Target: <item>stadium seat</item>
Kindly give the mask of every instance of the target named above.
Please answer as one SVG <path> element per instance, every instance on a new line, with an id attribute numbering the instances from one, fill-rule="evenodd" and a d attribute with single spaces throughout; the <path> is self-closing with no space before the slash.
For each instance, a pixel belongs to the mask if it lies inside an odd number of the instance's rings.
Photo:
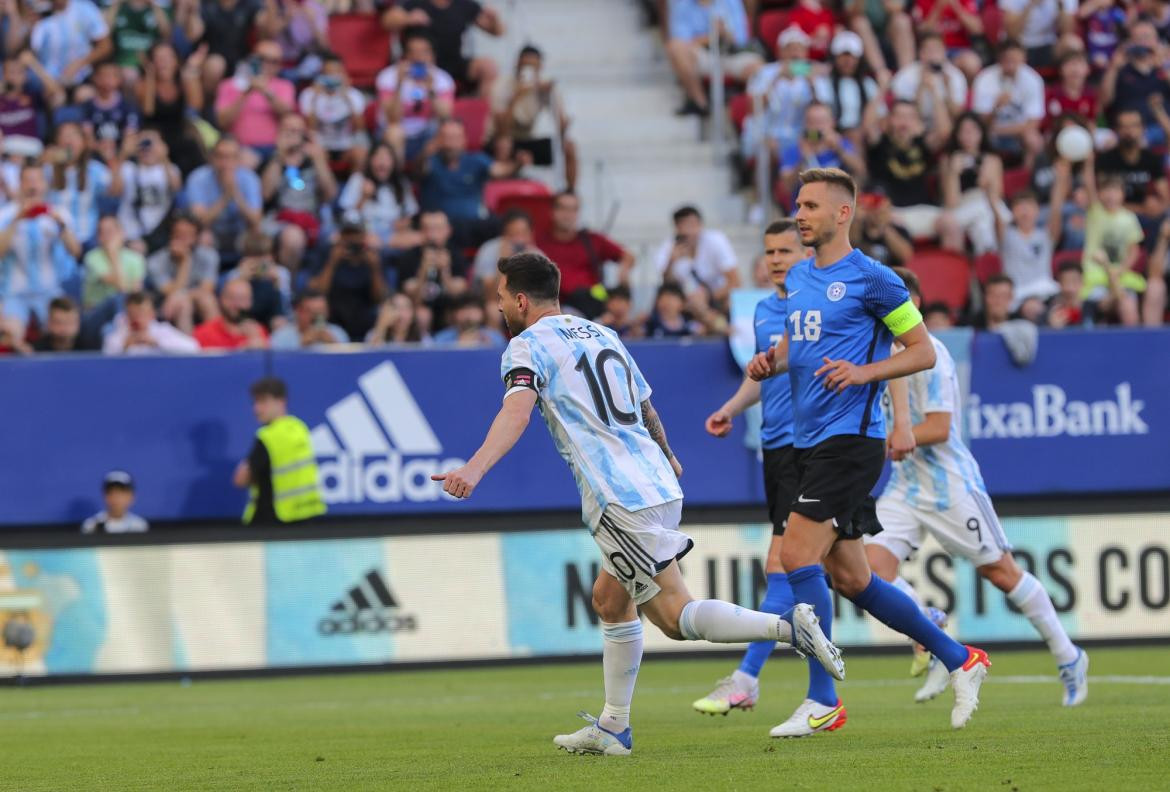
<path id="1" fill-rule="evenodd" d="M 1000 255 L 996 252 L 989 252 L 978 256 L 974 260 L 974 273 L 980 283 L 985 284 L 988 278 L 993 275 L 1001 273 L 1003 268 Z"/>
<path id="2" fill-rule="evenodd" d="M 1055 252 L 1052 258 L 1052 268 L 1053 276 L 1055 277 L 1060 267 L 1067 263 L 1074 263 L 1081 266 L 1083 258 L 1083 251 L 1079 250 L 1061 250 Z"/>
<path id="3" fill-rule="evenodd" d="M 502 202 L 520 196 L 551 197 L 551 192 L 544 183 L 536 181 L 523 179 L 505 179 L 488 181 L 484 188 L 483 201 L 486 208 L 495 215 L 502 212 L 501 206 Z"/>
<path id="4" fill-rule="evenodd" d="M 752 113 L 753 109 L 751 96 L 745 93 L 741 93 L 731 97 L 728 106 L 728 111 L 731 121 L 735 127 L 737 133 L 742 133 L 743 127 L 746 120 Z"/>
<path id="5" fill-rule="evenodd" d="M 984 36 L 993 49 L 997 46 L 1003 36 L 1004 26 L 1004 20 L 1003 13 L 994 2 L 984 3 L 980 16 L 983 24 Z"/>
<path id="6" fill-rule="evenodd" d="M 354 87 L 364 90 L 372 90 L 377 75 L 390 61 L 391 34 L 382 27 L 379 17 L 375 14 L 350 13 L 329 16 L 328 37 L 330 49 L 341 57 Z"/>
<path id="7" fill-rule="evenodd" d="M 951 251 L 936 249 L 934 250 L 917 250 L 906 265 L 919 277 L 924 303 L 943 302 L 955 313 L 960 312 L 967 304 L 970 288 L 971 263 L 965 255 Z"/>
<path id="8" fill-rule="evenodd" d="M 452 110 L 453 116 L 463 124 L 466 133 L 468 151 L 478 151 L 483 148 L 490 112 L 490 107 L 486 99 L 478 97 L 461 97 L 456 99 Z"/>
<path id="9" fill-rule="evenodd" d="M 761 13 L 758 20 L 758 29 L 759 37 L 769 52 L 777 56 L 777 39 L 780 33 L 789 25 L 792 14 L 790 10 L 776 9 Z"/>
<path id="10" fill-rule="evenodd" d="M 1004 195 L 1005 199 L 1009 199 L 1018 193 L 1030 187 L 1032 180 L 1032 174 L 1030 170 L 1026 168 L 1015 168 L 1013 169 L 1005 169 L 1003 176 L 1003 181 Z"/>
<path id="11" fill-rule="evenodd" d="M 499 200 L 498 207 L 501 212 L 516 210 L 525 212 L 530 217 L 534 235 L 539 236 L 547 236 L 552 230 L 552 209 L 554 197 L 549 195 L 513 194 L 505 196 Z"/>

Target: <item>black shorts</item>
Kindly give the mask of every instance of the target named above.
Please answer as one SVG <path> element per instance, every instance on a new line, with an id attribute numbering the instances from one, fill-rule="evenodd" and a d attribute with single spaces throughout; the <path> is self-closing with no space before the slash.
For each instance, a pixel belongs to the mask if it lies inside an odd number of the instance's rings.
<path id="1" fill-rule="evenodd" d="M 774 536 L 783 536 L 792 503 L 796 496 L 797 476 L 796 459 L 796 451 L 791 444 L 772 449 L 763 449 L 764 483 L 769 517 L 772 523 Z"/>
<path id="2" fill-rule="evenodd" d="M 881 475 L 885 458 L 884 440 L 856 435 L 833 436 L 810 449 L 796 449 L 797 487 L 791 510 L 819 523 L 832 519 L 840 538 L 855 539 L 866 533 L 878 533 L 881 529 L 876 517 L 874 503 L 871 492 Z"/>

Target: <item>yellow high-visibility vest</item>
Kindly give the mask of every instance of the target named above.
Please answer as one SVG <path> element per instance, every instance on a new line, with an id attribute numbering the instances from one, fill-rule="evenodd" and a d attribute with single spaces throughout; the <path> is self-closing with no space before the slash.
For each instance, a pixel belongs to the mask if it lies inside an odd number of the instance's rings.
<path id="1" fill-rule="evenodd" d="M 267 450 L 270 461 L 275 515 L 278 520 L 285 523 L 301 521 L 325 513 L 327 508 L 320 491 L 317 467 L 308 428 L 299 418 L 283 415 L 257 431 L 257 437 Z M 244 523 L 250 523 L 254 515 L 258 488 L 253 485 L 250 489 L 250 499 L 243 516 Z"/>

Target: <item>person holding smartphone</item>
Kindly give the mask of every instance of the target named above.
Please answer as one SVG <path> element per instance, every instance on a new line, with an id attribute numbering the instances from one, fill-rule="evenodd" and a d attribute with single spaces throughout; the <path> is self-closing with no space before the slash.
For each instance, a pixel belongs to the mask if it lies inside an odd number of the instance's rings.
<path id="1" fill-rule="evenodd" d="M 408 162 L 417 159 L 437 130 L 438 122 L 451 116 L 456 86 L 452 77 L 434 64 L 434 50 L 430 39 L 425 32 L 415 30 L 409 33 L 403 45 L 403 58 L 380 72 L 375 82 L 384 125 L 384 139 L 395 147 L 397 153 Z"/>
<path id="2" fill-rule="evenodd" d="M 344 329 L 337 325 L 329 322 L 329 307 L 326 295 L 322 292 L 309 288 L 297 294 L 293 302 L 294 322 L 285 324 L 271 335 L 271 349 L 301 349 L 349 342 L 349 338 Z"/>

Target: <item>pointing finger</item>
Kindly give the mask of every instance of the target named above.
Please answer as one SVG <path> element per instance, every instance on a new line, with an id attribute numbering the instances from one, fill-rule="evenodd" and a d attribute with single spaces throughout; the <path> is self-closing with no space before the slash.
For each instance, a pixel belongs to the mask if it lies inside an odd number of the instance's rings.
<path id="1" fill-rule="evenodd" d="M 447 478 L 447 473 L 441 474 L 432 474 L 430 477 L 432 481 L 445 481 Z"/>

